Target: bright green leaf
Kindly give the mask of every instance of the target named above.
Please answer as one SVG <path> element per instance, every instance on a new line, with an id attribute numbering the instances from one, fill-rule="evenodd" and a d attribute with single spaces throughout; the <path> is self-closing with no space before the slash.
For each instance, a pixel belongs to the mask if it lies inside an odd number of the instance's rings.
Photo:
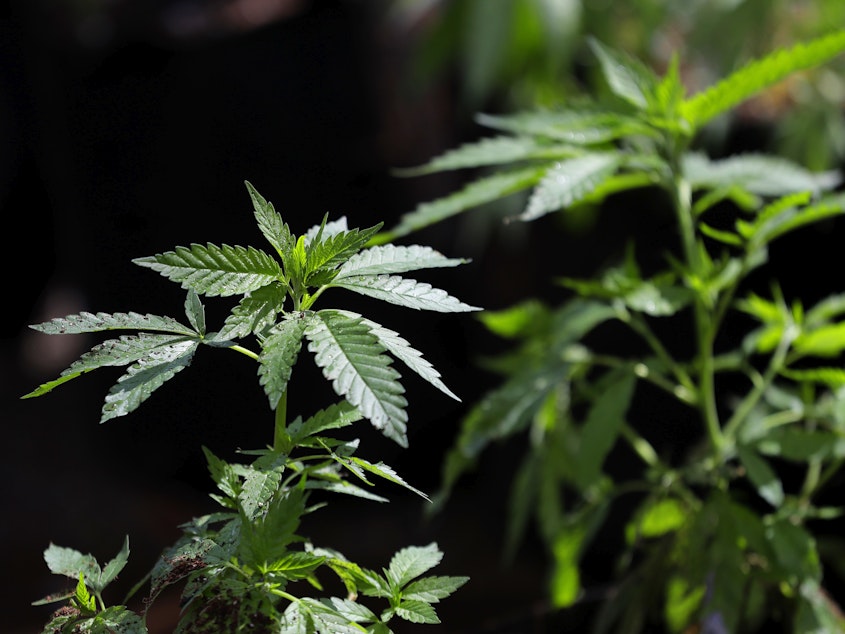
<path id="1" fill-rule="evenodd" d="M 351 318 L 338 311 L 325 310 L 314 314 L 308 321 L 305 333 L 309 341 L 309 350 L 315 354 L 315 361 L 322 370 L 325 378 L 331 381 L 336 393 L 344 397 L 362 413 L 379 430 L 402 446 L 407 446 L 406 429 L 407 415 L 405 408 L 407 402 L 403 395 L 404 389 L 399 382 L 399 374 L 390 366 L 392 359 L 384 353 L 384 348 L 361 320 Z"/>
<path id="2" fill-rule="evenodd" d="M 332 286 L 345 289 L 397 305 L 415 309 L 447 313 L 476 311 L 481 309 L 464 303 L 440 289 L 434 288 L 429 284 L 410 279 L 390 275 L 379 275 L 375 276 L 352 276 L 333 281 Z"/>
<path id="3" fill-rule="evenodd" d="M 277 262 L 267 254 L 255 248 L 225 245 L 219 246 L 210 243 L 205 246 L 193 243 L 190 248 L 177 246 L 175 250 L 133 260 L 134 264 L 155 270 L 172 281 L 181 283 L 183 288 L 193 290 L 202 295 L 213 296 L 228 296 L 247 293 L 265 286 L 280 278 L 281 271 Z"/>

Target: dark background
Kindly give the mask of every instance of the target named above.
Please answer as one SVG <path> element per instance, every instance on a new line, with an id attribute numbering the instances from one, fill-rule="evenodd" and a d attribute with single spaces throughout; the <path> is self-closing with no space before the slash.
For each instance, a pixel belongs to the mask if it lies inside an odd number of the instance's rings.
<path id="1" fill-rule="evenodd" d="M 347 216 L 350 226 L 391 225 L 418 203 L 455 190 L 463 178 L 457 174 L 405 179 L 393 176 L 391 168 L 415 165 L 480 134 L 461 98 L 459 73 L 449 64 L 423 77 L 415 63 L 426 13 L 411 21 L 392 10 L 390 0 L 22 0 L 0 7 L 0 204 L 5 222 L 3 249 L 5 294 L 0 374 L 4 451 L 0 472 L 5 508 L 0 526 L 5 553 L 3 633 L 38 633 L 52 609 L 28 604 L 66 585 L 43 565 L 42 552 L 51 541 L 109 560 L 130 535 L 131 561 L 108 598 L 115 603 L 179 535 L 178 524 L 213 508 L 201 445 L 232 459 L 235 447 L 254 448 L 269 442 L 273 423 L 251 361 L 228 351 L 201 349 L 192 365 L 130 416 L 97 425 L 102 399 L 121 371 L 99 370 L 36 400 L 18 400 L 39 384 L 54 378 L 96 339 L 37 335 L 25 325 L 84 310 L 182 315 L 184 295 L 179 287 L 130 261 L 197 241 L 264 247 L 243 182 L 249 179 L 299 234 L 323 218 Z M 545 593 L 545 555 L 530 540 L 510 566 L 499 561 L 505 500 L 512 466 L 522 448 L 502 446 L 487 451 L 477 471 L 463 480 L 443 513 L 429 519 L 419 498 L 399 487 L 379 487 L 391 504 L 336 499 L 302 526 L 301 533 L 377 569 L 400 547 L 437 541 L 446 555 L 438 574 L 471 575 L 471 582 L 437 608 L 445 624 L 437 631 L 492 632 L 530 619 Z M 470 213 L 399 242 L 431 245 L 451 257 L 471 257 L 472 263 L 421 277 L 471 304 L 496 309 L 533 295 L 561 299 L 547 281 L 556 275 L 587 276 L 630 237 L 639 236 L 654 255 L 675 241 L 672 219 L 660 214 L 660 200 L 645 196 L 636 203 L 650 214 L 630 214 L 625 200 L 610 206 L 590 233 L 562 238 L 548 220 L 505 228 Z M 369 303 L 333 291 L 322 300 L 357 308 L 402 334 L 434 364 L 462 404 L 408 375 L 410 449 L 403 451 L 371 429 L 359 428 L 363 456 L 386 461 L 413 485 L 433 494 L 439 485 L 440 465 L 466 407 L 495 382 L 475 361 L 495 347 L 471 315 L 432 315 Z M 776 276 L 788 297 L 798 293 L 812 301 L 843 286 L 832 275 L 842 267 L 836 222 L 828 222 L 772 249 L 772 259 L 785 264 L 760 272 L 761 290 Z M 333 397 L 304 355 L 290 395 L 289 412 L 307 415 Z M 745 123 L 720 150 L 725 152 L 764 147 L 771 131 Z M 170 632 L 178 609 L 175 593 L 158 601 L 150 619 L 151 633 Z M 208 299 L 210 329 L 225 316 L 226 301 Z M 668 447 L 691 440 L 668 428 L 659 438 Z M 603 565 L 600 539 L 594 561 Z M 495 112 L 496 102 L 475 105 Z M 806 275 L 797 261 L 818 272 Z"/>
<path id="2" fill-rule="evenodd" d="M 97 371 L 34 401 L 18 398 L 57 374 L 97 340 L 82 336 L 48 337 L 27 330 L 27 324 L 80 311 L 136 312 L 182 316 L 183 290 L 129 260 L 198 241 L 263 246 L 243 180 L 250 180 L 299 234 L 328 214 L 347 217 L 351 226 L 392 225 L 403 212 L 456 186 L 455 176 L 400 179 L 390 174 L 393 167 L 419 164 L 474 132 L 469 118 L 456 106 L 451 75 L 416 82 L 409 61 L 415 47 L 415 27 L 392 19 L 387 3 L 342 1 L 206 2 L 151 0 L 84 3 L 26 0 L 0 8 L 0 204 L 4 219 L 5 298 L 0 382 L 3 395 L 2 536 L 5 552 L 3 632 L 39 632 L 54 606 L 29 607 L 30 602 L 67 585 L 44 566 L 41 553 L 51 541 L 109 560 L 130 535 L 131 561 L 106 599 L 116 602 L 179 534 L 177 524 L 212 509 L 201 444 L 227 457 L 235 447 L 256 448 L 269 442 L 273 423 L 250 360 L 224 351 L 201 350 L 190 369 L 169 383 L 135 414 L 98 426 L 101 401 L 121 372 Z M 381 487 L 391 504 L 335 500 L 300 531 L 376 569 L 400 547 L 437 541 L 446 554 L 440 574 L 470 574 L 474 581 L 438 610 L 450 630 L 479 631 L 491 612 L 499 620 L 523 613 L 545 584 L 539 554 L 527 549 L 521 563 L 505 568 L 498 561 L 503 492 L 487 485 L 482 497 L 468 478 L 444 514 L 425 520 L 422 502 L 404 489 Z M 413 485 L 433 493 L 439 484 L 440 461 L 454 434 L 464 406 L 408 376 L 411 448 L 404 452 L 372 430 L 361 429 L 362 454 L 391 464 Z M 502 308 L 523 292 L 537 262 L 520 262 L 519 276 L 504 276 L 508 246 L 492 260 L 471 225 L 455 222 L 419 233 L 410 242 L 428 244 L 451 256 L 473 257 L 470 265 L 423 277 L 471 304 Z M 483 336 L 472 316 L 430 316 L 365 304 L 360 307 L 410 340 L 442 373 L 447 384 L 469 404 L 488 380 L 474 365 L 474 341 Z M 288 409 L 306 415 L 332 397 L 305 369 Z M 176 609 L 175 595 L 160 602 L 151 614 L 151 631 L 169 632 Z M 223 313 L 207 300 L 210 324 Z"/>

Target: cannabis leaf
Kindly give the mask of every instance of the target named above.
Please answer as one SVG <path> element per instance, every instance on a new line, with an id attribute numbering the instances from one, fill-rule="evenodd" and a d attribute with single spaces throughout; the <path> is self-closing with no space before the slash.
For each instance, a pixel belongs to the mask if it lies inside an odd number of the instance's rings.
<path id="1" fill-rule="evenodd" d="M 315 354 L 315 360 L 326 378 L 331 381 L 336 393 L 344 397 L 387 436 L 403 446 L 407 445 L 406 431 L 407 415 L 405 408 L 407 402 L 403 395 L 404 389 L 398 381 L 400 375 L 391 367 L 392 359 L 385 354 L 386 350 L 362 320 L 335 310 L 323 310 L 308 316 L 305 334 L 309 341 L 309 350 Z"/>

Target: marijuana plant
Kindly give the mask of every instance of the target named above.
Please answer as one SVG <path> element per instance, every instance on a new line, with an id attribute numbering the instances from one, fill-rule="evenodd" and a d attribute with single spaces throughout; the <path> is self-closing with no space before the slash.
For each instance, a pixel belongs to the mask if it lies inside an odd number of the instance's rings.
<path id="1" fill-rule="evenodd" d="M 309 502 L 314 491 L 338 492 L 371 500 L 386 500 L 366 489 L 377 476 L 426 497 L 388 465 L 355 456 L 359 441 L 331 437 L 334 431 L 364 419 L 400 446 L 407 447 L 407 403 L 394 358 L 450 397 L 457 398 L 444 384 L 438 372 L 398 333 L 357 313 L 336 308 L 314 309 L 315 302 L 329 289 L 343 289 L 408 308 L 449 313 L 478 310 L 441 290 L 398 274 L 465 263 L 423 246 L 366 245 L 382 226 L 349 230 L 345 218 L 323 222 L 297 238 L 270 203 L 247 182 L 258 227 L 276 254 L 252 247 L 195 244 L 133 261 L 186 288 L 186 325 L 171 317 L 136 313 L 80 313 L 31 326 L 44 334 L 65 334 L 123 330 L 139 331 L 98 343 L 56 378 L 23 397 L 38 397 L 92 370 L 113 366 L 128 367 L 105 397 L 100 422 L 128 415 L 189 364 L 202 345 L 241 353 L 257 362 L 257 375 L 274 416 L 272 445 L 243 452 L 244 462 L 229 463 L 204 448 L 220 509 L 183 525 L 183 537 L 165 553 L 142 584 L 150 582 L 148 605 L 170 584 L 184 583 L 179 632 L 388 633 L 393 616 L 415 623 L 439 623 L 434 605 L 464 584 L 468 577 L 422 576 L 440 562 L 442 555 L 436 544 L 400 549 L 381 573 L 353 563 L 336 550 L 312 544 L 297 533 L 303 517 L 322 505 Z M 122 604 L 106 607 L 102 592 L 124 567 L 129 555 L 128 537 L 119 554 L 102 568 L 93 556 L 51 544 L 44 555 L 51 572 L 76 580 L 75 589 L 37 603 L 70 600 L 53 615 L 44 632 L 146 632 L 145 617 Z M 304 343 L 340 400 L 306 418 L 288 419 L 286 404 L 294 367 Z M 241 297 L 218 331 L 208 331 L 201 297 Z M 309 587 L 324 592 L 318 573 L 331 570 L 348 594 L 315 598 L 302 593 Z M 380 612 L 369 607 L 358 597 L 372 597 L 388 603 Z M 238 342 L 248 337 L 257 344 L 257 352 Z"/>
<path id="2" fill-rule="evenodd" d="M 552 570 L 549 592 L 554 607 L 562 608 L 587 600 L 581 573 L 590 567 L 590 546 L 600 530 L 621 543 L 613 577 L 589 595 L 604 597 L 594 623 L 594 631 L 750 632 L 775 619 L 797 632 L 843 632 L 845 621 L 827 593 L 817 534 L 822 520 L 840 516 L 844 508 L 826 503 L 823 492 L 845 462 L 845 372 L 840 365 L 845 349 L 845 295 L 834 294 L 806 308 L 800 298 L 786 298 L 775 280 L 765 292 L 753 287 L 749 276 L 764 274 L 773 241 L 845 211 L 845 195 L 834 192 L 841 180 L 836 172 L 815 173 L 780 157 L 751 153 L 716 159 L 693 149 L 699 132 L 712 120 L 793 73 L 822 64 L 845 50 L 845 30 L 752 61 L 703 92 L 687 96 L 677 56 L 661 77 L 639 60 L 592 40 L 603 81 L 593 99 L 559 108 L 479 117 L 479 122 L 499 134 L 452 150 L 407 174 L 469 168 L 482 169 L 482 175 L 455 194 L 420 205 L 382 237 L 398 237 L 477 206 L 517 193 L 526 194 L 519 220 L 534 221 L 554 212 L 598 204 L 623 191 L 648 187 L 666 192 L 679 239 L 654 271 L 644 272 L 634 243 L 616 265 L 588 279 L 559 278 L 567 299 L 555 308 L 532 297 L 509 309 L 480 316 L 490 330 L 516 344 L 507 355 L 489 361 L 487 367 L 504 375 L 501 383 L 471 408 L 445 464 L 440 504 L 491 443 L 525 437 L 527 449 L 514 478 L 508 525 L 510 551 L 517 547 L 532 517 L 545 541 Z M 695 446 L 663 456 L 635 413 L 644 396 L 657 402 L 648 407 L 651 434 L 678 426 L 700 430 Z M 609 350 L 602 329 L 615 324 L 635 345 Z M 635 456 L 635 473 L 618 473 L 608 456 Z M 624 511 L 624 529 L 605 520 Z"/>

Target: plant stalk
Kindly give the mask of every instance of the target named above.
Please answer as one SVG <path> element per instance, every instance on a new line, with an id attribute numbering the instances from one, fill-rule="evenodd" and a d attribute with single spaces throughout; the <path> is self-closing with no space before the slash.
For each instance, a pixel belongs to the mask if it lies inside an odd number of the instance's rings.
<path id="1" fill-rule="evenodd" d="M 713 340 L 712 323 L 705 302 L 700 293 L 696 292 L 694 308 L 694 313 L 698 351 L 698 383 L 699 405 L 711 445 L 715 453 L 720 454 L 725 444 L 716 406 L 715 395 Z M 686 262 L 692 272 L 698 275 L 703 269 L 696 242 L 692 208 L 692 190 L 689 182 L 683 177 L 680 162 L 677 157 L 672 166 L 674 176 L 671 189 L 675 210 L 677 214 Z"/>

